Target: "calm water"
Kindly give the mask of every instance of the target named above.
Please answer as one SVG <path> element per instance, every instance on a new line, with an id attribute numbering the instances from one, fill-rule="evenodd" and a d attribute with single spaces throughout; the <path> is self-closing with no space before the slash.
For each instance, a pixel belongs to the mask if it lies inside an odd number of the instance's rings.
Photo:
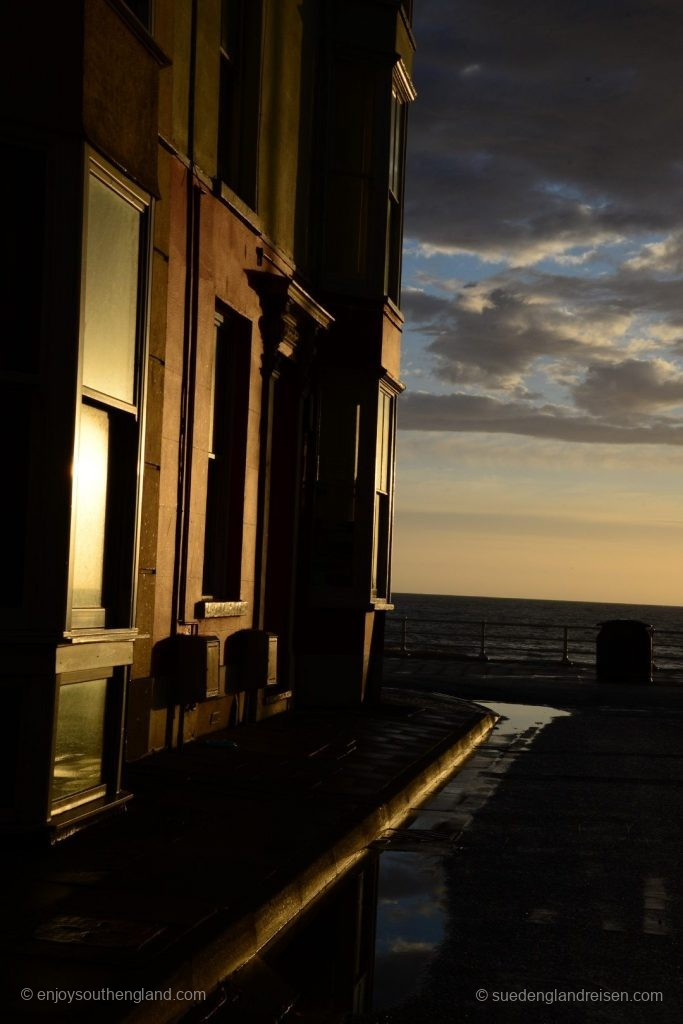
<path id="1" fill-rule="evenodd" d="M 563 626 L 569 627 L 569 657 L 576 662 L 592 662 L 595 656 L 595 641 L 599 623 L 613 619 L 636 619 L 654 627 L 654 651 L 656 663 L 662 668 L 679 667 L 683 662 L 683 607 L 663 606 L 415 594 L 393 594 L 394 612 L 388 615 L 387 644 L 400 643 L 403 617 L 408 617 L 407 632 L 408 646 L 429 650 L 446 650 L 457 656 L 477 656 L 481 642 L 481 622 L 486 621 L 486 652 L 489 657 L 505 659 L 550 658 L 558 660 L 563 654 Z"/>

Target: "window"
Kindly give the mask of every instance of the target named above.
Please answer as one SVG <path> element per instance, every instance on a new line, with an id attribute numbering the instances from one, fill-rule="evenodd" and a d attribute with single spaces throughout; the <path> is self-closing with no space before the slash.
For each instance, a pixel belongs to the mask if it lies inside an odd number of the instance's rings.
<path id="1" fill-rule="evenodd" d="M 212 413 L 209 444 L 203 580 L 203 597 L 214 600 L 240 600 L 242 547 L 250 353 L 251 323 L 238 315 L 228 310 L 216 314 L 215 341 L 211 399 Z"/>
<path id="2" fill-rule="evenodd" d="M 400 299 L 401 271 L 403 186 L 405 151 L 405 137 L 407 104 L 399 95 L 396 85 L 392 85 L 391 102 L 388 201 L 385 277 L 385 293 L 393 301 L 398 303 Z"/>
<path id="3" fill-rule="evenodd" d="M 222 0 L 221 18 L 219 128 L 218 135 L 218 177 L 239 195 L 252 209 L 256 208 L 258 121 L 260 93 L 261 39 L 261 0 Z"/>
<path id="4" fill-rule="evenodd" d="M 144 292 L 142 273 L 147 197 L 125 185 L 92 159 L 88 178 L 84 262 L 81 399 L 74 464 L 72 553 L 71 560 L 71 628 L 130 627 L 138 466 L 140 383 L 141 298 Z"/>
<path id="5" fill-rule="evenodd" d="M 391 531 L 391 507 L 393 476 L 394 397 L 381 387 L 378 394 L 376 455 L 375 470 L 375 493 L 372 570 L 371 595 L 374 599 L 386 600 L 389 596 L 389 578 Z"/>
<path id="6" fill-rule="evenodd" d="M 101 795 L 100 788 L 103 782 L 103 766 L 105 742 L 105 710 L 107 694 L 108 678 L 98 678 L 81 680 L 67 676 L 59 683 L 58 706 L 56 723 L 54 765 L 52 792 L 53 805 L 57 808 L 66 800 L 71 801 L 77 793 L 92 797 Z"/>

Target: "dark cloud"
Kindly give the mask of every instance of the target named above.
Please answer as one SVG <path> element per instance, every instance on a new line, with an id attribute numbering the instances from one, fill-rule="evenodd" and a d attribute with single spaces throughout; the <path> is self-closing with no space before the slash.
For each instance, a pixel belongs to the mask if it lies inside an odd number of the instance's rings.
<path id="1" fill-rule="evenodd" d="M 488 396 L 457 393 L 446 395 L 410 393 L 403 397 L 400 408 L 399 427 L 405 430 L 411 430 L 506 433 L 573 442 L 619 444 L 654 444 L 683 445 L 683 427 L 675 420 L 654 416 L 623 419 L 581 415 L 562 407 L 549 404 L 538 406 L 522 401 L 503 401 Z"/>
<path id="2" fill-rule="evenodd" d="M 590 365 L 582 382 L 573 388 L 574 401 L 577 405 L 595 415 L 624 414 L 649 412 L 662 407 L 680 405 L 683 401 L 683 376 L 669 364 L 659 360 L 646 361 L 632 359 L 611 365 Z"/>
<path id="3" fill-rule="evenodd" d="M 582 354 L 583 346 L 570 335 L 554 329 L 545 309 L 529 304 L 521 294 L 502 288 L 494 288 L 485 295 L 486 305 L 481 310 L 464 308 L 455 305 L 452 309 L 450 330 L 444 332 L 430 344 L 430 349 L 439 359 L 437 370 L 444 379 L 455 381 L 480 381 L 491 384 L 505 384 L 509 377 L 527 370 L 537 358 L 547 356 L 557 358 Z"/>
<path id="4" fill-rule="evenodd" d="M 403 308 L 409 324 L 430 338 L 429 351 L 436 357 L 434 372 L 444 380 L 462 384 L 479 383 L 489 388 L 508 387 L 541 359 L 553 360 L 580 373 L 599 361 L 621 362 L 635 330 L 642 342 L 660 355 L 679 356 L 683 350 L 683 288 L 680 281 L 639 276 L 621 267 L 615 273 L 601 276 L 567 276 L 515 270 L 507 271 L 453 294 L 436 295 L 409 289 L 403 296 Z M 439 282 L 432 279 L 425 284 L 438 287 Z M 625 386 L 630 382 L 626 373 L 622 377 Z M 648 384 L 643 369 L 639 378 Z"/>
<path id="5" fill-rule="evenodd" d="M 423 0 L 414 6 L 419 47 L 414 73 L 420 96 L 412 118 L 407 185 L 406 234 L 428 245 L 459 248 L 490 255 L 500 251 L 527 262 L 542 251 L 648 232 L 667 232 L 683 221 L 681 170 L 683 163 L 683 94 L 677 89 L 683 33 L 683 6 L 676 0 L 518 0 Z"/>
<path id="6" fill-rule="evenodd" d="M 683 431 L 673 413 L 683 400 L 683 307 L 683 93 L 677 89 L 683 34 L 683 2 L 672 0 L 423 0 L 415 6 L 419 49 L 414 72 L 419 95 L 411 121 L 406 203 L 406 233 L 428 254 L 431 250 L 464 251 L 506 264 L 506 269 L 467 284 L 423 275 L 424 291 L 408 288 L 402 298 L 408 324 L 426 337 L 435 375 L 458 391 L 450 395 L 408 394 L 402 401 L 400 426 L 409 429 L 509 433 L 579 442 L 680 445 Z M 538 269 L 540 259 L 555 256 L 558 272 Z M 551 388 L 542 405 L 537 388 Z"/>

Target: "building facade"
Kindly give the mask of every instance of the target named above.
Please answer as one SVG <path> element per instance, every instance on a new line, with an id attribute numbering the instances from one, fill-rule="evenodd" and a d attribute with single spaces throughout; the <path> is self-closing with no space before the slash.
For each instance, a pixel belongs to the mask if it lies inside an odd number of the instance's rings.
<path id="1" fill-rule="evenodd" d="M 1 815 L 6 830 L 66 832 L 129 799 L 122 780 L 125 761 L 297 705 L 359 705 L 377 699 L 385 612 L 389 606 L 396 400 L 400 392 L 400 273 L 405 125 L 412 89 L 410 5 L 396 0 L 84 0 L 66 5 L 45 4 L 37 39 L 34 7 L 13 11 L 5 39 L 5 95 L 13 97 L 1 132 L 9 211 L 2 380 L 9 454 L 10 529 L 7 536 L 0 678 L 10 722 Z"/>

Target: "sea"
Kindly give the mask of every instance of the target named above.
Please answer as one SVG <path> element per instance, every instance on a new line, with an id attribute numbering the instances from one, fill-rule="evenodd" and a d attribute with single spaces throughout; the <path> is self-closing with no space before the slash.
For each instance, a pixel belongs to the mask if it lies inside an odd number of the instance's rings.
<path id="1" fill-rule="evenodd" d="M 483 652 L 491 659 L 560 661 L 565 653 L 565 626 L 566 630 L 567 657 L 576 664 L 595 664 L 596 636 L 602 623 L 612 620 L 634 620 L 653 627 L 653 651 L 655 664 L 661 669 L 683 669 L 683 607 L 570 601 L 397 593 L 392 596 L 394 611 L 387 614 L 386 648 L 402 647 L 404 635 L 407 649 L 446 653 L 456 657 L 476 657 Z"/>

